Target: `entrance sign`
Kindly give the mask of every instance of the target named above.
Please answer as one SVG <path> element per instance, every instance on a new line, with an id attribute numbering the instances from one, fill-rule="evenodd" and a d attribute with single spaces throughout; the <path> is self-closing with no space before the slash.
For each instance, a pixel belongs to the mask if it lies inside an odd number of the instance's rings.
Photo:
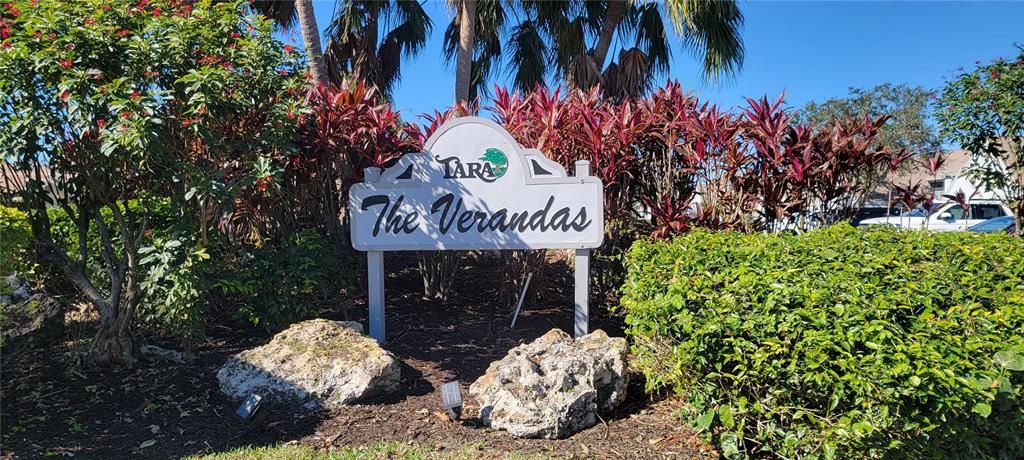
<path id="1" fill-rule="evenodd" d="M 379 341 L 384 341 L 383 288 L 383 251 L 418 250 L 449 250 L 576 249 L 576 336 L 587 333 L 587 308 L 589 249 L 599 247 L 603 241 L 604 227 L 602 182 L 589 174 L 589 162 L 577 161 L 575 176 L 569 176 L 563 168 L 535 149 L 524 149 L 499 125 L 489 120 L 475 117 L 463 117 L 446 122 L 425 143 L 423 152 L 406 154 L 386 170 L 366 168 L 364 182 L 352 185 L 349 194 L 352 246 L 368 253 L 370 321 L 370 335 Z"/>
<path id="2" fill-rule="evenodd" d="M 533 149 L 525 150 L 497 124 L 484 119 L 465 117 L 445 124 L 425 143 L 426 152 L 405 154 L 395 165 L 382 173 L 379 181 L 368 181 L 352 185 L 350 192 L 351 239 L 356 249 L 366 251 L 423 250 L 590 248 L 599 247 L 603 238 L 602 184 L 597 177 L 568 177 L 563 168 Z"/>

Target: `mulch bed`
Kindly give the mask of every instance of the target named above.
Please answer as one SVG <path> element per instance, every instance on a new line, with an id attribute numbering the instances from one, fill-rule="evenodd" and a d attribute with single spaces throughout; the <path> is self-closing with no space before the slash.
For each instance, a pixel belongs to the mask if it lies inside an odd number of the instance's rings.
<path id="1" fill-rule="evenodd" d="M 639 379 L 631 385 L 628 401 L 593 427 L 562 440 L 518 439 L 480 425 L 474 400 L 468 396 L 468 385 L 513 346 L 533 340 L 554 327 L 572 332 L 572 277 L 566 262 L 549 262 L 535 302 L 524 306 L 514 331 L 509 328 L 511 309 L 499 300 L 493 258 L 474 257 L 458 275 L 452 297 L 446 302 L 421 299 L 420 284 L 412 254 L 388 254 L 385 265 L 391 272 L 387 281 L 387 348 L 404 361 L 402 394 L 336 411 L 297 416 L 271 412 L 261 424 L 245 426 L 232 414 L 237 404 L 219 393 L 215 373 L 231 354 L 268 342 L 270 336 L 215 326 L 208 329 L 208 339 L 193 349 L 195 360 L 188 364 L 146 363 L 129 370 L 99 371 L 77 364 L 73 352 L 88 344 L 86 332 L 77 339 L 33 350 L 5 350 L 0 363 L 0 457 L 24 458 L 70 456 L 85 458 L 167 458 L 221 451 L 244 445 L 267 445 L 296 440 L 318 449 L 376 443 L 382 440 L 408 441 L 443 451 L 473 446 L 485 457 L 511 452 L 582 458 L 716 458 L 717 454 L 678 421 L 679 400 L 647 396 Z M 439 384 L 456 379 L 462 383 L 466 406 L 460 421 L 449 421 L 440 410 Z M 590 325 L 621 337 L 621 321 L 596 314 Z M 357 299 L 350 311 L 353 319 L 365 322 L 365 299 Z M 330 312 L 323 316 L 342 319 L 342 312 Z"/>

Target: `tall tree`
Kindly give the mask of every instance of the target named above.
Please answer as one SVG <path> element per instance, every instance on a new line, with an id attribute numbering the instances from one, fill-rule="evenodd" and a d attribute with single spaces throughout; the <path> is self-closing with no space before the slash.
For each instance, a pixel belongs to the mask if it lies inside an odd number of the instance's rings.
<path id="1" fill-rule="evenodd" d="M 931 115 L 929 100 L 935 97 L 931 91 L 919 86 L 885 83 L 868 89 L 850 87 L 848 96 L 841 98 L 832 98 L 820 103 L 809 102 L 794 115 L 800 123 L 810 123 L 820 126 L 828 124 L 837 119 L 861 119 L 888 116 L 890 120 L 882 127 L 875 141 L 897 150 L 903 149 L 912 154 L 925 154 L 935 152 L 942 146 L 936 129 L 929 121 Z"/>
<path id="2" fill-rule="evenodd" d="M 716 79 L 739 69 L 743 60 L 743 47 L 739 32 L 744 18 L 733 0 L 698 2 L 687 0 L 672 0 L 665 2 L 622 0 L 591 1 L 573 0 L 556 2 L 541 0 L 525 0 L 503 3 L 496 0 L 478 0 L 471 95 L 477 90 L 484 90 L 486 77 L 501 66 L 503 42 L 513 85 L 518 89 L 531 89 L 538 84 L 543 85 L 551 68 L 557 78 L 563 80 L 572 87 L 588 89 L 595 86 L 602 86 L 606 95 L 613 97 L 636 97 L 648 92 L 656 75 L 667 72 L 670 58 L 670 42 L 664 24 L 670 23 L 687 48 L 702 59 L 705 78 Z M 445 52 L 450 61 L 456 56 L 458 21 L 456 17 L 445 34 Z M 606 65 L 607 57 L 616 38 L 626 46 Z M 506 24 L 505 16 L 517 18 L 514 24 Z"/>
<path id="3" fill-rule="evenodd" d="M 1015 230 L 1019 236 L 1024 229 L 1024 46 L 1018 45 L 1017 57 L 999 58 L 968 71 L 962 71 L 945 85 L 936 103 L 936 115 L 944 138 L 957 143 L 969 152 L 973 161 L 967 172 L 970 176 L 998 195 L 1016 215 Z"/>
<path id="4" fill-rule="evenodd" d="M 327 81 L 327 73 L 325 69 L 319 30 L 311 0 L 257 0 L 252 3 L 253 8 L 257 11 L 278 23 L 282 28 L 289 29 L 297 22 L 302 36 L 310 72 L 314 81 L 319 83 Z"/>
<path id="5" fill-rule="evenodd" d="M 422 50 L 433 27 L 431 20 L 417 0 L 376 1 L 372 0 L 349 0 L 341 3 L 328 29 L 328 41 L 325 61 L 330 81 L 340 83 L 347 75 L 376 87 L 385 97 L 389 97 L 394 86 L 401 78 L 401 59 L 413 57 Z"/>
<path id="6" fill-rule="evenodd" d="M 476 0 L 456 0 L 457 10 L 456 20 L 458 24 L 458 42 L 456 64 L 456 78 L 455 103 L 469 102 L 473 62 L 476 37 L 477 9 Z"/>
<path id="7" fill-rule="evenodd" d="M 400 80 L 402 59 L 413 57 L 422 50 L 433 27 L 431 20 L 417 0 L 344 0 L 337 3 L 337 8 L 327 29 L 328 42 L 322 58 L 319 62 L 322 77 L 317 81 L 329 81 L 338 85 L 348 76 L 375 86 L 386 98 L 390 95 L 395 83 Z M 264 0 L 254 2 L 254 7 L 263 14 L 277 21 L 282 28 L 291 28 L 298 19 L 305 40 L 307 30 L 302 21 L 299 4 L 306 0 L 280 1 Z M 307 54 L 320 53 L 320 43 L 318 35 L 307 41 Z M 315 47 L 311 52 L 309 42 L 314 42 Z M 311 18 L 311 22 L 315 28 L 315 18 Z M 316 74 L 311 60 L 311 70 Z"/>

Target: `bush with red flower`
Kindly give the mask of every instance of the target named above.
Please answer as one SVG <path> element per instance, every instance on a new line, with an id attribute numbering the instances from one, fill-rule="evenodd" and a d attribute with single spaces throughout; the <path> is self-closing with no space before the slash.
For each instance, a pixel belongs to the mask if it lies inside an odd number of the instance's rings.
<path id="1" fill-rule="evenodd" d="M 0 3 L 0 144 L 5 145 L 3 175 L 15 191 L 0 198 L 27 211 L 43 258 L 61 272 L 100 313 L 100 327 L 90 349 L 90 357 L 98 363 L 129 363 L 134 362 L 133 315 L 144 296 L 140 249 L 147 241 L 148 218 L 156 202 L 168 202 L 188 235 L 204 235 L 212 226 L 254 240 L 265 231 L 277 180 L 291 155 L 295 125 L 287 115 L 303 112 L 303 79 L 296 72 L 302 65 L 273 38 L 271 22 L 249 12 L 248 2 L 145 0 L 127 4 L 118 0 L 96 0 L 85 2 L 35 2 L 17 1 Z M 62 207 L 83 237 L 98 233 L 101 243 L 93 255 L 87 245 L 68 247 L 52 234 L 47 207 Z M 98 217 L 105 214 L 112 216 L 110 223 Z"/>

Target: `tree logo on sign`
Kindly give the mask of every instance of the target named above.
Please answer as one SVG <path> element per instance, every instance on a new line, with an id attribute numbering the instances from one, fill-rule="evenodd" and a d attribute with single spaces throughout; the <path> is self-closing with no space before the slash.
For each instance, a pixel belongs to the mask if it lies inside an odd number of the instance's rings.
<path id="1" fill-rule="evenodd" d="M 484 155 L 478 159 L 482 162 L 468 162 L 464 163 L 455 156 L 444 158 L 435 155 L 436 160 L 444 164 L 444 178 L 449 179 L 465 179 L 476 178 L 488 183 L 492 182 L 506 173 L 508 168 L 508 160 L 505 154 L 499 149 L 491 147 L 485 150 Z"/>

